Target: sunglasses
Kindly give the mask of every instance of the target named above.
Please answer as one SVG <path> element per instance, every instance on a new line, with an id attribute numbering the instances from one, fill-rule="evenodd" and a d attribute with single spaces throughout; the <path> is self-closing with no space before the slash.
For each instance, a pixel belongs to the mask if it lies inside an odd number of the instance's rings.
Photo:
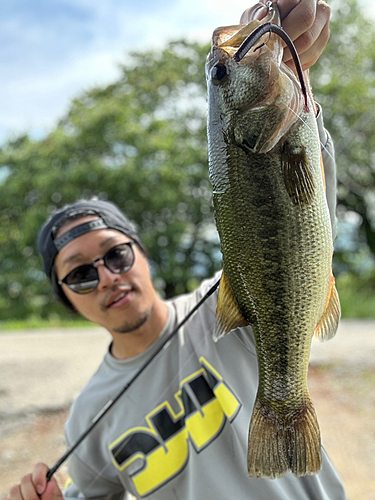
<path id="1" fill-rule="evenodd" d="M 113 273 L 117 274 L 121 274 L 125 273 L 131 269 L 134 263 L 135 257 L 132 246 L 134 242 L 130 241 L 111 248 L 104 256 L 97 259 L 90 264 L 87 264 L 77 267 L 68 273 L 63 279 L 58 281 L 60 285 L 64 283 L 66 285 L 74 292 L 80 294 L 86 294 L 90 293 L 96 289 L 99 283 L 98 269 L 93 265 L 102 260 L 103 260 L 105 267 Z"/>

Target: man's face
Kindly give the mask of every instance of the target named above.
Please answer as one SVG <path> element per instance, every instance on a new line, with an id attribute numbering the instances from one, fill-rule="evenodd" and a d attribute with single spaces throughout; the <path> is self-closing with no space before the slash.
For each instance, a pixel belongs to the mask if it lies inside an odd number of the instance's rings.
<path id="1" fill-rule="evenodd" d="M 89 320 L 106 328 L 113 333 L 126 333 L 135 330 L 144 324 L 150 316 L 157 297 L 149 273 L 147 260 L 135 243 L 133 247 L 135 258 L 133 266 L 128 272 L 122 274 L 115 274 L 105 267 L 102 260 L 95 264 L 99 275 L 99 283 L 96 289 L 90 293 L 81 295 L 70 290 L 65 284 L 61 285 L 66 296 L 78 312 Z M 71 241 L 59 251 L 55 259 L 55 268 L 58 279 L 62 279 L 71 271 L 82 264 L 89 264 L 99 258 L 103 257 L 109 249 L 119 244 L 131 241 L 129 237 L 114 229 L 101 229 L 89 232 Z M 57 238 L 74 227 L 98 218 L 94 216 L 87 216 L 64 225 L 56 235 Z"/>

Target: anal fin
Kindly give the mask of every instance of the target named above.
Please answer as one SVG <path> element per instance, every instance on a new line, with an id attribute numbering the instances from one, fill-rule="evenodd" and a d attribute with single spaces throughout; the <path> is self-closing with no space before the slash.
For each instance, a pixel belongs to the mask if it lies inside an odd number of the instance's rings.
<path id="1" fill-rule="evenodd" d="M 338 293 L 335 284 L 335 279 L 332 275 L 325 310 L 318 324 L 315 329 L 315 335 L 318 339 L 322 341 L 329 340 L 335 336 L 338 326 L 341 314 L 341 310 Z"/>
<path id="2" fill-rule="evenodd" d="M 247 326 L 249 323 L 244 318 L 233 295 L 229 282 L 224 271 L 223 271 L 220 283 L 216 314 L 216 322 L 213 334 L 213 339 L 215 342 L 223 336 L 238 327 Z"/>

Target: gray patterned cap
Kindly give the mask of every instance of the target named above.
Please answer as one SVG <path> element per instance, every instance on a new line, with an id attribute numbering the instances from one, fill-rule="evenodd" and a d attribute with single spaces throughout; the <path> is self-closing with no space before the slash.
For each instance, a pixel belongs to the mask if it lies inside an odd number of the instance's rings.
<path id="1" fill-rule="evenodd" d="M 65 206 L 55 212 L 49 220 L 45 223 L 40 232 L 38 238 L 38 250 L 42 257 L 44 271 L 50 279 L 52 271 L 54 260 L 58 252 L 68 243 L 74 239 L 88 232 L 93 231 L 98 229 L 109 228 L 117 230 L 125 234 L 139 245 L 143 252 L 145 251 L 134 226 L 120 210 L 116 205 L 110 202 L 101 200 L 79 200 L 71 204 Z M 71 229 L 58 238 L 55 238 L 56 229 L 62 221 L 73 215 L 87 212 L 97 215 L 98 219 L 76 226 Z"/>

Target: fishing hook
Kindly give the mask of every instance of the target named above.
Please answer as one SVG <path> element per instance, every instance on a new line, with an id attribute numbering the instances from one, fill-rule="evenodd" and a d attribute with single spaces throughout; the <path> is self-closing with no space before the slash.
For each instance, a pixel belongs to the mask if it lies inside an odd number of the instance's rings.
<path id="1" fill-rule="evenodd" d="M 309 112 L 307 96 L 307 90 L 299 57 L 296 49 L 292 41 L 286 32 L 278 25 L 271 23 L 267 23 L 260 26 L 253 31 L 243 42 L 233 56 L 233 58 L 236 62 L 240 62 L 247 53 L 264 34 L 269 33 L 274 33 L 281 37 L 286 44 L 290 51 L 294 61 L 301 87 L 304 98 L 305 104 L 304 108 L 306 112 Z M 256 50 L 260 49 L 264 44 L 263 44 L 255 49 Z"/>

